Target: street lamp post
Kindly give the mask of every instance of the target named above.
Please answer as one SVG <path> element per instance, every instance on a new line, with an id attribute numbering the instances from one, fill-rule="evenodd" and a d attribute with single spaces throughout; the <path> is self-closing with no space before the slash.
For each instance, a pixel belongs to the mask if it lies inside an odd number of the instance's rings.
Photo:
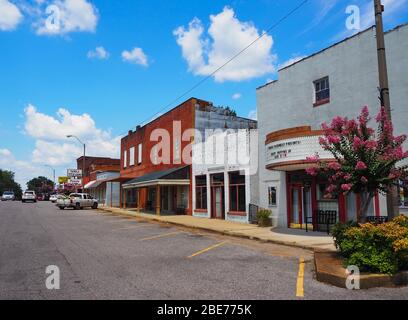
<path id="1" fill-rule="evenodd" d="M 49 165 L 45 165 L 45 166 L 50 168 L 51 170 L 52 168 L 53 174 L 53 180 L 54 186 L 54 190 L 55 192 L 56 183 L 55 176 L 56 178 L 55 171 L 56 173 L 55 169 L 56 168 L 54 168 Z"/>
<path id="2" fill-rule="evenodd" d="M 73 135 L 67 135 L 67 138 L 75 138 L 79 143 L 83 145 L 83 159 L 82 176 L 82 189 L 83 193 L 84 191 L 85 182 L 84 184 L 85 169 L 85 164 L 86 148 L 86 144 L 81 141 L 77 136 Z"/>

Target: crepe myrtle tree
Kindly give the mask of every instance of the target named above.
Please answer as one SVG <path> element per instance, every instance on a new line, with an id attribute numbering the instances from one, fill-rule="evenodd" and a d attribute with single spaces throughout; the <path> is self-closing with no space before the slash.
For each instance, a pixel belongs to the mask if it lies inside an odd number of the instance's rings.
<path id="1" fill-rule="evenodd" d="M 315 165 L 307 169 L 307 173 L 312 176 L 321 175 L 325 176 L 329 183 L 325 191 L 325 197 L 329 199 L 341 193 L 346 194 L 351 192 L 363 194 L 361 207 L 357 215 L 359 222 L 365 222 L 369 206 L 377 191 L 383 194 L 389 192 L 394 185 L 398 184 L 398 180 L 406 176 L 408 166 L 398 166 L 398 162 L 408 158 L 408 152 L 404 152 L 402 146 L 407 137 L 406 135 L 394 136 L 392 123 L 388 118 L 384 107 L 381 108 L 375 119 L 378 127 L 376 131 L 368 126 L 370 119 L 368 107 L 363 107 L 359 117 L 351 120 L 339 116 L 334 118 L 331 123 L 322 125 L 324 135 L 318 139 L 323 149 L 330 152 L 334 156 L 334 161 L 323 161 L 316 155 L 307 159 Z"/>

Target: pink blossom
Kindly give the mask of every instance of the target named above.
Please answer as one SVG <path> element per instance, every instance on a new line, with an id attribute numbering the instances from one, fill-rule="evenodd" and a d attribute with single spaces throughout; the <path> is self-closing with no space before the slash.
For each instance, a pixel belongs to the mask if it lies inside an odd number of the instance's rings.
<path id="1" fill-rule="evenodd" d="M 342 184 L 341 187 L 342 190 L 345 191 L 350 191 L 352 187 L 352 185 L 350 184 Z"/>
<path id="2" fill-rule="evenodd" d="M 341 140 L 339 136 L 338 136 L 331 135 L 327 136 L 327 139 L 330 144 L 335 144 L 340 143 Z"/>
<path id="3" fill-rule="evenodd" d="M 357 170 L 363 170 L 367 169 L 367 167 L 365 163 L 361 161 L 358 161 L 356 167 Z"/>
<path id="4" fill-rule="evenodd" d="M 343 126 L 344 125 L 346 120 L 343 118 L 339 116 L 336 116 L 332 121 L 331 125 L 331 129 L 337 131 L 341 130 Z"/>
<path id="5" fill-rule="evenodd" d="M 314 156 L 310 156 L 306 157 L 307 162 L 308 161 L 315 162 L 319 161 L 319 159 L 320 159 L 318 155 L 312 155 Z"/>
<path id="6" fill-rule="evenodd" d="M 337 188 L 337 186 L 333 184 L 331 184 L 326 188 L 326 192 L 329 193 L 331 193 L 335 191 Z"/>
<path id="7" fill-rule="evenodd" d="M 361 146 L 362 144 L 362 140 L 358 137 L 354 137 L 353 144 L 353 146 L 354 150 L 358 150 Z"/>
<path id="8" fill-rule="evenodd" d="M 358 118 L 360 126 L 366 126 L 367 122 L 368 122 L 369 112 L 368 107 L 366 106 L 364 106 L 361 111 L 360 116 Z"/>
<path id="9" fill-rule="evenodd" d="M 364 184 L 365 184 L 369 181 L 368 180 L 366 177 L 362 176 L 361 178 L 361 182 Z"/>
<path id="10" fill-rule="evenodd" d="M 341 165 L 337 162 L 330 162 L 328 165 L 328 167 L 329 169 L 337 171 L 341 169 Z"/>
<path id="11" fill-rule="evenodd" d="M 346 174 L 344 177 L 345 181 L 346 179 L 347 181 L 352 179 L 352 176 L 350 174 Z"/>
<path id="12" fill-rule="evenodd" d="M 367 149 L 367 150 L 371 150 L 372 151 L 376 149 L 378 145 L 378 143 L 376 141 L 372 140 L 367 140 L 369 141 L 365 141 L 364 144 Z"/>
<path id="13" fill-rule="evenodd" d="M 307 168 L 306 171 L 307 174 L 313 176 L 317 176 L 318 172 L 318 169 L 314 167 L 310 168 Z"/>

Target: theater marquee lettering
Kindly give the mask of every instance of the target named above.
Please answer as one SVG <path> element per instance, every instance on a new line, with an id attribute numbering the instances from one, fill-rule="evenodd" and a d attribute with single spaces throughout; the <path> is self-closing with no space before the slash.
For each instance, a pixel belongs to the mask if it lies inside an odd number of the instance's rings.
<path id="1" fill-rule="evenodd" d="M 271 166 L 276 165 L 274 164 L 280 165 L 286 163 L 290 163 L 294 161 L 304 161 L 307 157 L 315 155 L 319 155 L 321 158 L 326 159 L 332 158 L 332 155 L 327 151 L 322 148 L 319 143 L 319 136 L 306 136 L 304 137 L 299 137 L 272 142 L 266 145 L 266 150 L 265 154 L 266 160 L 266 165 Z"/>
<path id="2" fill-rule="evenodd" d="M 282 143 L 275 144 L 269 147 L 268 146 L 269 158 L 270 160 L 274 160 L 287 158 L 290 153 L 292 153 L 292 149 L 293 147 L 301 144 L 302 142 L 299 140 L 295 141 L 291 141 Z"/>

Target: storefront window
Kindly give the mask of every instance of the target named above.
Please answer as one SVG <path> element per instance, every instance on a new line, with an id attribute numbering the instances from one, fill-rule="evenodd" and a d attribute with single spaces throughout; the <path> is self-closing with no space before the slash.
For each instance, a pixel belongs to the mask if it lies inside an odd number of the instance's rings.
<path id="1" fill-rule="evenodd" d="M 196 209 L 201 209 L 206 210 L 207 208 L 207 193 L 206 176 L 204 175 L 202 176 L 196 176 Z"/>
<path id="2" fill-rule="evenodd" d="M 229 186 L 230 204 L 230 211 L 242 212 L 246 212 L 246 196 L 245 179 L 245 175 L 242 175 L 238 172 L 234 172 L 229 174 L 230 188 Z"/>

